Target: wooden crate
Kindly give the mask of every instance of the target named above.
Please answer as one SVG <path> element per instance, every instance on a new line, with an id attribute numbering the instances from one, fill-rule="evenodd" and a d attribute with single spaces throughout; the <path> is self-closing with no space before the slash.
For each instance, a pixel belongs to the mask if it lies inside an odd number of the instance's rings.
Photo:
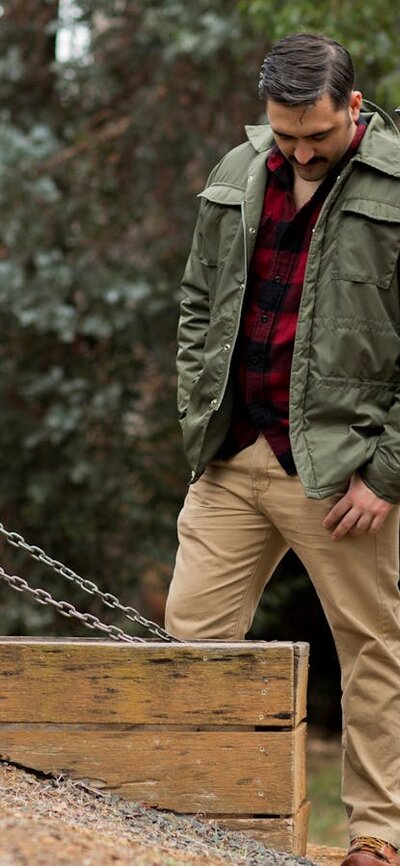
<path id="1" fill-rule="evenodd" d="M 268 846 L 303 854 L 306 850 L 308 808 L 305 777 L 306 695 L 309 645 L 301 643 L 265 642 L 222 643 L 216 642 L 126 644 L 94 639 L 0 638 L 0 758 L 45 772 L 63 774 L 127 798 L 167 810 L 195 815 L 256 837 Z"/>

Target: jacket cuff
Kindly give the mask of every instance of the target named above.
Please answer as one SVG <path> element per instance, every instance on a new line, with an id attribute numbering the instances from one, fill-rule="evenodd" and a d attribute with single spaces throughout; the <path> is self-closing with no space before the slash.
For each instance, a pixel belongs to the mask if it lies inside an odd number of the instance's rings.
<path id="1" fill-rule="evenodd" d="M 393 469 L 377 448 L 371 461 L 358 470 L 359 474 L 366 486 L 382 499 L 392 504 L 398 504 L 400 501 L 400 465 Z"/>

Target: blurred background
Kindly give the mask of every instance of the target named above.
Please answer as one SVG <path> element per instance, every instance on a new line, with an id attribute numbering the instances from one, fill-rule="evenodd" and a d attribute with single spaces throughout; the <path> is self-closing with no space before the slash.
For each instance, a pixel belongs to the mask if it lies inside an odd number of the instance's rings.
<path id="1" fill-rule="evenodd" d="M 258 71 L 268 47 L 287 33 L 307 28 L 337 38 L 351 50 L 357 69 L 357 87 L 392 113 L 400 101 L 399 5 L 391 0 L 261 0 L 154 0 L 148 3 L 131 0 L 12 0 L 0 3 L 0 478 L 0 521 L 79 572 L 160 623 L 176 550 L 175 523 L 188 480 L 175 411 L 175 339 L 180 278 L 188 251 L 197 209 L 196 196 L 211 168 L 228 149 L 244 140 L 243 123 L 264 122 L 263 110 L 257 98 Z M 339 677 L 333 644 L 318 601 L 298 560 L 290 553 L 278 569 L 260 607 L 250 637 L 311 641 L 310 720 L 316 731 L 334 736 L 340 729 Z M 84 628 L 2 585 L 0 589 L 0 633 L 7 635 L 88 635 Z M 125 628 L 128 623 L 100 607 L 97 601 L 1 541 L 1 563 L 8 573 L 21 575 L 81 608 Z"/>

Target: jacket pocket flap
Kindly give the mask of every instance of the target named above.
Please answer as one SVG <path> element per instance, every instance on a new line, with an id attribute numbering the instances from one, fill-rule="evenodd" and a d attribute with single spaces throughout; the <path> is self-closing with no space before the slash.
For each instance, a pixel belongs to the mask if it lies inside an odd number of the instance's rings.
<path id="1" fill-rule="evenodd" d="M 205 188 L 203 191 L 198 194 L 198 197 L 206 198 L 208 201 L 223 205 L 233 205 L 240 206 L 245 197 L 245 190 L 243 189 L 226 184 L 214 183 Z"/>
<path id="2" fill-rule="evenodd" d="M 400 206 L 380 201 L 370 199 L 352 198 L 344 201 L 342 208 L 342 212 L 356 214 L 361 216 L 365 216 L 373 220 L 388 222 L 400 223 Z"/>

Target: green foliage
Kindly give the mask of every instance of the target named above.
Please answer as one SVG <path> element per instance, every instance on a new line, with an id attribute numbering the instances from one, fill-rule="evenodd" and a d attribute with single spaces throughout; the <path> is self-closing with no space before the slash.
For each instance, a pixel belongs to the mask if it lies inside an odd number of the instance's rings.
<path id="1" fill-rule="evenodd" d="M 246 76 L 237 61 L 249 52 L 249 30 L 229 3 L 154 3 L 147 7 L 131 2 L 80 2 L 81 20 L 90 31 L 90 52 L 61 63 L 54 54 L 56 33 L 61 25 L 54 1 L 39 7 L 30 0 L 22 6 L 5 2 L 2 22 L 0 78 L 7 100 L 0 119 L 0 214 L 2 226 L 0 253 L 0 398 L 3 416 L 0 428 L 0 514 L 6 525 L 16 529 L 60 559 L 131 602 L 138 601 L 140 577 L 147 568 L 170 569 L 176 545 L 175 520 L 187 479 L 176 418 L 174 362 L 178 288 L 195 216 L 194 198 L 212 164 L 242 135 L 241 125 L 259 110 L 252 86 L 258 75 L 249 63 Z M 75 632 L 73 622 L 52 624 L 48 609 L 30 609 L 15 596 L 3 615 L 3 630 Z M 39 565 L 30 568 L 18 552 L 4 549 L 3 562 L 7 570 L 27 572 L 33 582 L 46 583 L 50 579 Z M 51 590 L 98 614 L 97 603 L 51 576 Z M 32 97 L 32 81 L 38 84 Z"/>
<path id="2" fill-rule="evenodd" d="M 392 110 L 398 105 L 400 89 L 400 65 L 398 47 L 398 36 L 400 24 L 400 13 L 398 5 L 392 2 L 382 3 L 378 0 L 319 0 L 318 4 L 305 0 L 280 0 L 239 0 L 238 6 L 246 20 L 250 19 L 257 32 L 267 34 L 269 45 L 293 32 L 310 31 L 323 33 L 344 44 L 352 55 L 356 68 L 358 87 L 364 91 L 366 97 Z"/>
<path id="3" fill-rule="evenodd" d="M 348 831 L 345 811 L 341 799 L 341 746 L 340 739 L 326 740 L 318 739 L 317 735 L 311 731 L 308 740 L 309 745 L 307 763 L 308 796 L 311 801 L 311 809 L 308 836 L 309 843 L 330 846 L 336 848 L 346 848 L 348 843 Z"/>

